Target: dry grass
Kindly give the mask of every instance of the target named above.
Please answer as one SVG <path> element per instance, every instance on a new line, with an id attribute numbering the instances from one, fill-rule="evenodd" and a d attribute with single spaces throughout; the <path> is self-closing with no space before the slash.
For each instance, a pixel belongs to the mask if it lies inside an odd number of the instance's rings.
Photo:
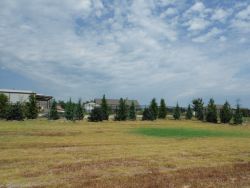
<path id="1" fill-rule="evenodd" d="M 214 137 L 170 138 L 146 136 L 134 134 L 133 130 L 143 127 L 172 128 L 176 127 L 180 128 L 200 130 L 241 132 L 250 133 L 250 125 L 240 126 L 216 125 L 194 121 L 174 121 L 170 120 L 151 122 L 106 122 L 100 123 L 76 122 L 36 120 L 35 121 L 13 122 L 0 121 L 0 187 L 115 187 L 228 187 L 239 187 L 250 186 L 250 137 Z"/>

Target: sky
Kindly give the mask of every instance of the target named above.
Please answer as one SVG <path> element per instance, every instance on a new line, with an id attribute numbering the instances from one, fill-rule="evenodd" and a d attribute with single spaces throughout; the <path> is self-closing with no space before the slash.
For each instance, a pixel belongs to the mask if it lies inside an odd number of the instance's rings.
<path id="1" fill-rule="evenodd" d="M 105 94 L 107 98 L 125 98 L 136 99 L 142 104 L 147 104 L 154 96 L 158 101 L 163 97 L 169 106 L 178 103 L 183 106 L 190 104 L 193 98 L 202 97 L 206 103 L 212 96 L 217 104 L 222 104 L 227 100 L 234 106 L 239 99 L 241 105 L 250 108 L 250 0 L 125 0 L 4 0 L 0 0 L 0 88 L 13 89 L 31 90 L 53 96 L 57 99 L 75 99 L 90 100 Z"/>

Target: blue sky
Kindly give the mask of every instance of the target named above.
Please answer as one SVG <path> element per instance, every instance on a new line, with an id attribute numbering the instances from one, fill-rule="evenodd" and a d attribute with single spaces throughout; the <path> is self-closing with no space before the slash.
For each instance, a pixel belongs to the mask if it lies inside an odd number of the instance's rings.
<path id="1" fill-rule="evenodd" d="M 169 105 L 174 105 L 177 101 L 182 105 L 187 105 L 194 97 L 202 97 L 207 101 L 212 96 L 219 105 L 228 99 L 234 106 L 238 98 L 243 106 L 250 107 L 250 0 L 215 0 L 211 1 L 191 0 L 122 0 L 113 1 L 105 0 L 0 0 L 0 88 L 11 88 L 32 90 L 54 96 L 58 99 L 79 98 L 87 100 L 102 96 L 105 92 L 108 98 L 116 98 L 125 97 L 137 99 L 143 104 L 147 104 L 153 97 L 159 98 L 165 98 Z"/>

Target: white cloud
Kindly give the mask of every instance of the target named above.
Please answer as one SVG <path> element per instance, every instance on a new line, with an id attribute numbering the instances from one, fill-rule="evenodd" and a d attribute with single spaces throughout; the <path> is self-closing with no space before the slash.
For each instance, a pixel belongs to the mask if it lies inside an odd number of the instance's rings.
<path id="1" fill-rule="evenodd" d="M 202 18 L 193 18 L 189 20 L 183 25 L 186 25 L 188 28 L 188 30 L 193 31 L 198 30 L 202 30 L 206 28 L 210 25 L 210 22 L 209 21 Z"/>
<path id="2" fill-rule="evenodd" d="M 215 37 L 222 33 L 222 30 L 221 30 L 217 28 L 212 28 L 209 32 L 205 34 L 198 37 L 192 39 L 192 41 L 202 43 L 206 42 L 210 40 L 214 39 L 214 37 Z"/>
<path id="3" fill-rule="evenodd" d="M 219 8 L 220 9 L 216 9 L 212 15 L 211 18 L 213 20 L 224 22 L 225 20 L 230 14 L 229 12 L 223 9 Z"/>

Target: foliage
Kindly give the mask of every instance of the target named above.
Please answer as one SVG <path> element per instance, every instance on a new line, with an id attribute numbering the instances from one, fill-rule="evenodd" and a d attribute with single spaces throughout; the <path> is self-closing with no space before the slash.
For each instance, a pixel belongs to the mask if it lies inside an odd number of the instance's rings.
<path id="1" fill-rule="evenodd" d="M 149 109 L 151 112 L 153 116 L 154 120 L 156 120 L 158 116 L 158 106 L 155 98 L 153 98 L 150 104 Z"/>
<path id="2" fill-rule="evenodd" d="M 155 120 L 154 114 L 153 113 L 149 108 L 145 108 L 143 112 L 143 117 L 142 118 L 143 122 L 145 120 L 151 120 L 151 121 Z"/>
<path id="3" fill-rule="evenodd" d="M 77 120 L 82 120 L 84 117 L 84 109 L 83 109 L 81 100 L 80 99 L 76 105 L 75 104 L 74 115 L 74 119 Z"/>
<path id="4" fill-rule="evenodd" d="M 161 99 L 160 104 L 158 118 L 161 119 L 165 119 L 167 114 L 167 108 L 165 102 L 165 100 L 163 99 Z"/>
<path id="5" fill-rule="evenodd" d="M 0 119 L 4 119 L 5 117 L 8 106 L 8 97 L 6 95 L 2 94 L 0 94 Z"/>
<path id="6" fill-rule="evenodd" d="M 75 105 L 71 100 L 71 99 L 66 103 L 65 110 L 65 117 L 68 121 L 69 120 L 73 121 L 74 119 L 74 111 Z"/>
<path id="7" fill-rule="evenodd" d="M 221 123 L 229 123 L 232 118 L 232 111 L 229 103 L 226 101 L 223 106 L 220 112 L 220 119 Z"/>
<path id="8" fill-rule="evenodd" d="M 92 122 L 96 122 L 103 121 L 103 116 L 104 118 L 103 113 L 103 112 L 101 108 L 99 107 L 95 107 L 91 112 L 88 118 L 88 120 Z"/>
<path id="9" fill-rule="evenodd" d="M 6 113 L 6 119 L 9 120 L 16 120 L 20 121 L 24 120 L 25 117 L 24 112 L 24 107 L 21 103 L 17 102 L 18 103 L 8 105 L 8 107 Z"/>
<path id="10" fill-rule="evenodd" d="M 211 98 L 209 101 L 207 108 L 206 115 L 206 121 L 208 122 L 217 123 L 217 111 L 216 106 L 213 99 Z"/>
<path id="11" fill-rule="evenodd" d="M 238 125 L 243 123 L 243 116 L 240 109 L 240 105 L 238 104 L 237 103 L 237 107 L 233 116 L 234 124 Z"/>
<path id="12" fill-rule="evenodd" d="M 59 119 L 59 116 L 57 110 L 57 103 L 54 99 L 52 102 L 52 103 L 49 113 L 48 119 L 49 118 L 51 120 L 55 120 Z"/>
<path id="13" fill-rule="evenodd" d="M 119 101 L 119 104 L 117 109 L 116 112 L 115 120 L 120 121 L 125 121 L 127 119 L 128 115 L 128 109 L 126 103 L 126 99 L 125 101 L 122 97 Z"/>
<path id="14" fill-rule="evenodd" d="M 136 120 L 136 110 L 134 102 L 132 100 L 131 106 L 129 108 L 129 117 L 127 117 L 131 120 Z"/>
<path id="15" fill-rule="evenodd" d="M 178 103 L 177 104 L 174 110 L 173 116 L 175 120 L 179 120 L 181 115 L 181 111 L 179 106 Z"/>
<path id="16" fill-rule="evenodd" d="M 204 117 L 204 113 L 203 110 L 204 110 L 203 106 L 204 104 L 202 98 L 197 98 L 199 99 L 195 99 L 192 101 L 193 105 L 193 109 L 195 113 L 195 117 L 199 120 L 203 121 Z"/>
<path id="17" fill-rule="evenodd" d="M 186 119 L 190 120 L 191 118 L 192 120 L 193 114 L 193 113 L 190 105 L 189 103 L 186 114 Z"/>
<path id="18" fill-rule="evenodd" d="M 26 110 L 26 114 L 25 114 L 28 120 L 29 119 L 36 119 L 38 117 L 38 113 L 39 111 L 35 95 L 33 94 L 32 93 L 29 97 L 29 101 L 26 103 L 25 108 L 26 106 L 25 112 Z"/>
<path id="19" fill-rule="evenodd" d="M 109 108 L 104 94 L 102 100 L 101 104 L 101 108 L 103 116 L 102 120 L 103 119 L 104 120 L 108 120 L 109 118 Z"/>
<path id="20" fill-rule="evenodd" d="M 66 104 L 63 100 L 59 100 L 58 103 L 60 105 L 62 109 L 65 109 L 66 105 Z"/>

